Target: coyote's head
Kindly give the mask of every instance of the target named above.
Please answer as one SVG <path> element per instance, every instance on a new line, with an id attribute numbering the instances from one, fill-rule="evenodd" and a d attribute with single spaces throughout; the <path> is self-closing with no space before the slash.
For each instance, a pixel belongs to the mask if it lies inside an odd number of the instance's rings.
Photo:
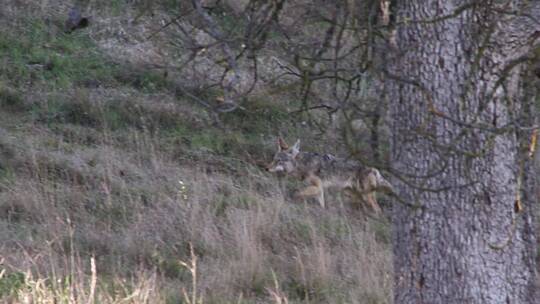
<path id="1" fill-rule="evenodd" d="M 300 140 L 297 140 L 295 144 L 291 147 L 288 146 L 282 138 L 278 138 L 278 150 L 274 156 L 273 161 L 266 167 L 267 171 L 275 173 L 282 175 L 286 174 L 290 174 L 296 170 L 296 158 L 299 154 Z"/>

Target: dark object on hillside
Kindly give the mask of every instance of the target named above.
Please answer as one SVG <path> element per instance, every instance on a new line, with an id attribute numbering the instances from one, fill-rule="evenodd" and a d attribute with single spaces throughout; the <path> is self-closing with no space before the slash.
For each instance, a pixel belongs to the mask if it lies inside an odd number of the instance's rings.
<path id="1" fill-rule="evenodd" d="M 84 28 L 88 26 L 89 25 L 89 21 L 88 17 L 82 17 L 80 10 L 76 7 L 73 7 L 69 12 L 69 16 L 65 23 L 65 29 L 64 29 L 66 33 L 70 33 L 74 31 L 75 30 Z"/>

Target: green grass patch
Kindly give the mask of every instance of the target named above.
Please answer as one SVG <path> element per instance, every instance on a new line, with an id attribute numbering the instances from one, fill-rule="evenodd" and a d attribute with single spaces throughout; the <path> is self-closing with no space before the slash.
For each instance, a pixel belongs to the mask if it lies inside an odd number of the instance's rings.
<path id="1" fill-rule="evenodd" d="M 9 272 L 2 268 L 0 268 L 0 272 L 5 271 L 1 277 L 0 275 L 0 298 L 7 297 L 16 294 L 20 289 L 24 287 L 25 281 L 25 277 L 23 273 L 19 272 Z"/>
<path id="2" fill-rule="evenodd" d="M 219 217 L 220 216 L 225 216 L 227 210 L 231 208 L 248 210 L 258 204 L 257 198 L 254 197 L 248 194 L 244 194 L 230 195 L 222 194 L 217 197 L 212 203 L 212 207 L 214 215 Z"/>
<path id="3" fill-rule="evenodd" d="M 336 241 L 347 237 L 351 233 L 350 228 L 345 220 L 338 218 L 327 218 L 322 220 L 319 226 L 318 225 L 318 230 L 329 239 Z"/>
<path id="4" fill-rule="evenodd" d="M 159 126 L 167 126 L 160 129 L 165 142 L 170 144 L 176 150 L 175 154 L 186 156 L 186 154 L 197 157 L 209 153 L 217 156 L 230 157 L 237 159 L 258 159 L 267 154 L 267 147 L 261 144 L 268 133 L 264 126 L 265 122 L 262 117 L 257 123 L 263 127 L 253 129 L 248 127 L 247 118 L 240 118 L 244 114 L 236 115 L 237 118 L 228 117 L 222 120 L 224 126 L 218 127 L 212 126 L 204 122 L 197 122 L 185 117 L 176 117 L 174 122 L 165 117 L 158 119 L 154 119 L 154 121 L 161 121 Z M 276 130 L 275 134 L 279 134 Z"/>
<path id="5" fill-rule="evenodd" d="M 242 104 L 245 108 L 245 110 L 239 110 L 223 115 L 223 122 L 227 125 L 248 134 L 267 134 L 273 132 L 277 133 L 283 127 L 290 124 L 292 130 L 292 123 L 286 109 L 281 105 L 273 103 L 266 99 L 251 99 L 253 100 L 248 100 Z"/>
<path id="6" fill-rule="evenodd" d="M 15 90 L 4 87 L 0 82 L 0 108 L 10 111 L 14 112 L 27 110 L 28 106 L 25 104 L 24 99 L 21 93 Z"/>
<path id="7" fill-rule="evenodd" d="M 260 137 L 254 134 L 242 133 L 238 131 L 228 130 L 223 130 L 215 128 L 210 128 L 208 129 L 204 129 L 189 136 L 188 141 L 192 149 L 203 151 L 207 151 L 217 155 L 226 156 L 242 157 L 242 156 L 255 154 L 260 155 L 262 152 L 262 148 L 260 144 Z"/>
<path id="8" fill-rule="evenodd" d="M 114 74 L 114 78 L 118 83 L 128 85 L 132 87 L 145 93 L 153 93 L 163 91 L 171 88 L 172 84 L 170 80 L 168 79 L 166 74 L 154 71 L 144 70 L 125 66 L 121 69 L 116 70 Z"/>
<path id="9" fill-rule="evenodd" d="M 104 128 L 114 131 L 131 127 L 139 129 L 145 128 L 164 130 L 168 132 L 178 132 L 184 135 L 189 133 L 188 124 L 180 117 L 176 113 L 159 109 L 143 109 L 136 103 L 129 99 L 114 99 L 98 102 L 92 100 L 82 91 L 74 95 L 51 94 L 44 103 L 34 104 L 32 108 L 32 115 L 35 121 L 45 123 L 51 127 L 61 124 L 71 124 L 94 128 Z"/>
<path id="10" fill-rule="evenodd" d="M 11 167 L 3 165 L 0 164 L 0 183 L 4 183 L 3 184 L 11 182 L 15 180 L 15 173 Z"/>
<path id="11" fill-rule="evenodd" d="M 313 228 L 309 223 L 301 221 L 291 221 L 279 229 L 283 230 L 280 232 L 284 235 L 288 235 L 296 244 L 308 245 L 312 244 L 313 238 Z"/>
<path id="12" fill-rule="evenodd" d="M 368 222 L 370 223 L 370 227 L 374 233 L 377 241 L 384 244 L 391 244 L 391 226 L 389 222 L 387 220 L 383 219 L 375 219 Z"/>
<path id="13" fill-rule="evenodd" d="M 5 80 L 17 87 L 38 82 L 44 83 L 53 88 L 64 89 L 76 84 L 104 84 L 112 81 L 116 68 L 97 48 L 95 44 L 84 31 L 75 32 L 71 34 L 66 34 L 58 29 L 54 29 L 55 25 L 47 24 L 39 20 L 28 20 L 24 29 L 5 34 L 0 36 L 0 57 L 4 58 L 0 69 L 0 73 Z"/>

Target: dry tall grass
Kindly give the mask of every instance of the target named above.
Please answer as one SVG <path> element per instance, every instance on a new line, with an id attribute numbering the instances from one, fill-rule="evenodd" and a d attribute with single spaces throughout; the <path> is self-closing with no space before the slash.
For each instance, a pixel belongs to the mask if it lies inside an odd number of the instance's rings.
<path id="1" fill-rule="evenodd" d="M 62 149 L 63 138 L 37 131 L 22 141 L 3 139 L 2 148 L 10 153 L 9 162 L 18 168 L 0 184 L 2 243 L 5 273 L 24 273 L 24 287 L 7 296 L 22 301 L 26 299 L 68 299 L 66 303 L 115 303 L 119 294 L 133 303 L 143 303 L 150 298 L 152 303 L 183 297 L 183 290 L 199 295 L 207 303 L 220 303 L 234 301 L 271 301 L 279 293 L 294 301 L 314 303 L 390 303 L 391 264 L 385 223 L 366 219 L 336 199 L 326 211 L 314 204 L 293 202 L 272 177 L 246 163 L 237 163 L 235 171 L 224 173 L 219 167 L 202 162 L 193 166 L 179 166 L 161 150 L 159 139 L 147 133 L 133 133 L 127 142 L 111 142 L 94 147 Z M 197 258 L 197 290 L 193 291 L 192 274 L 183 262 Z M 93 288 L 92 280 L 97 280 L 97 288 Z M 190 243 L 193 247 L 194 257 L 190 251 Z"/>

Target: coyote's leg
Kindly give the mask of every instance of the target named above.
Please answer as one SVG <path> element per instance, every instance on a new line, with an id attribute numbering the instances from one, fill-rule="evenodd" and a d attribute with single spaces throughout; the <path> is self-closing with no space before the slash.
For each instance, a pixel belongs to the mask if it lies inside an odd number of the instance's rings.
<path id="1" fill-rule="evenodd" d="M 323 209 L 324 207 L 325 209 L 325 203 L 324 190 L 321 186 L 320 188 L 320 192 L 318 197 L 319 203 Z"/>
<path id="2" fill-rule="evenodd" d="M 375 192 L 372 191 L 363 195 L 363 199 L 371 208 L 374 212 L 376 214 L 380 214 L 381 210 L 381 209 L 378 203 L 377 202 L 375 195 Z"/>
<path id="3" fill-rule="evenodd" d="M 318 185 L 318 192 L 316 196 L 317 199 L 319 203 L 322 208 L 325 208 L 324 188 L 320 185 Z"/>
<path id="4" fill-rule="evenodd" d="M 311 185 L 313 186 L 308 186 L 298 191 L 295 196 L 302 199 L 315 198 L 316 198 L 321 206 L 321 207 L 325 208 L 324 193 L 321 188 L 317 186 Z"/>
<path id="5" fill-rule="evenodd" d="M 285 194 L 286 192 L 285 185 L 283 179 L 283 177 L 279 176 L 278 177 L 278 186 L 279 190 L 281 193 L 282 198 L 285 200 L 286 196 Z"/>
<path id="6" fill-rule="evenodd" d="M 375 214 L 379 214 L 381 211 L 381 209 L 377 202 L 375 190 L 377 186 L 378 178 L 379 180 L 380 175 L 376 169 L 372 169 L 368 174 L 363 180 L 361 184 L 362 184 L 362 197 L 365 203 L 367 203 L 375 213 Z"/>
<path id="7" fill-rule="evenodd" d="M 314 175 L 310 175 L 304 180 L 310 185 L 297 192 L 296 196 L 303 199 L 310 198 L 316 198 L 321 206 L 321 207 L 325 208 L 324 190 L 320 178 Z"/>

